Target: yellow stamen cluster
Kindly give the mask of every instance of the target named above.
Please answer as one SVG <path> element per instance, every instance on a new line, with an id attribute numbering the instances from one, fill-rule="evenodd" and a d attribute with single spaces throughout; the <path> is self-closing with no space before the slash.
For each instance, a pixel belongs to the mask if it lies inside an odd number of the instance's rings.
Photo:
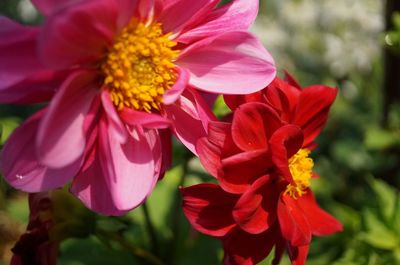
<path id="1" fill-rule="evenodd" d="M 294 183 L 288 184 L 286 188 L 285 193 L 292 197 L 296 199 L 296 198 L 300 197 L 306 193 L 306 189 L 310 186 L 310 180 L 312 176 L 312 172 L 314 164 L 313 160 L 307 156 L 310 154 L 310 150 L 306 149 L 301 149 L 289 159 L 289 168 L 293 178 Z"/>
<path id="2" fill-rule="evenodd" d="M 101 69 L 105 75 L 104 84 L 109 90 L 114 105 L 120 110 L 124 107 L 150 112 L 154 109 L 158 110 L 162 102 L 162 97 L 166 90 L 170 89 L 176 81 L 176 74 L 174 70 L 174 62 L 178 55 L 179 51 L 171 49 L 178 43 L 170 40 L 171 33 L 163 34 L 161 24 L 155 23 L 147 25 L 132 20 L 121 32 L 110 49 L 105 60 L 101 65 Z"/>

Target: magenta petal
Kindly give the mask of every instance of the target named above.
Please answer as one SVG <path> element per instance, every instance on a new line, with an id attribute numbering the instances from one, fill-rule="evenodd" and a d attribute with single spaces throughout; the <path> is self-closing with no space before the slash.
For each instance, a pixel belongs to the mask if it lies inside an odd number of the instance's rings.
<path id="1" fill-rule="evenodd" d="M 177 61 L 177 65 L 186 69 L 191 73 L 190 84 L 202 90 L 213 93 L 232 94 L 247 94 L 260 90 L 269 84 L 274 78 L 276 74 L 276 70 L 272 56 L 268 53 L 257 38 L 247 32 L 229 32 L 201 40 L 191 45 L 185 51 L 184 49 Z"/>
<path id="2" fill-rule="evenodd" d="M 39 39 L 39 53 L 45 64 L 53 68 L 62 69 L 76 64 L 89 63 L 101 59 L 107 47 L 111 45 L 116 31 L 117 24 L 118 6 L 115 1 L 100 0 L 94 1 L 79 1 L 77 4 L 69 6 L 60 12 L 51 15 L 46 21 Z"/>
<path id="3" fill-rule="evenodd" d="M 62 8 L 69 5 L 73 5 L 75 3 L 82 0 L 62 0 L 64 1 L 56 0 L 31 0 L 32 2 L 41 13 L 46 16 L 56 12 Z"/>
<path id="4" fill-rule="evenodd" d="M 168 128 L 172 125 L 171 121 L 165 118 L 159 114 L 153 113 L 149 113 L 141 111 L 139 111 L 129 108 L 123 108 L 119 113 L 119 115 L 122 121 L 127 124 L 132 125 L 134 126 L 139 125 L 145 128 L 159 129 L 164 128 Z"/>
<path id="5" fill-rule="evenodd" d="M 151 193 L 158 178 L 159 170 L 156 165 L 157 159 L 154 155 L 151 144 L 145 134 L 137 127 L 133 129 L 130 136 L 125 144 L 121 144 L 115 140 L 115 135 L 103 118 L 100 123 L 100 151 L 100 159 L 102 168 L 105 176 L 105 180 L 110 191 L 111 198 L 108 198 L 119 211 L 128 211 L 140 205 Z"/>
<path id="6" fill-rule="evenodd" d="M 72 74 L 64 83 L 53 99 L 46 114 L 43 119 L 39 128 L 36 144 L 40 161 L 46 165 L 52 167 L 62 167 L 72 163 L 83 154 L 85 147 L 85 141 L 84 124 L 85 116 L 89 110 L 92 101 L 94 97 L 98 92 L 97 84 L 94 82 L 95 74 L 85 71 L 80 71 Z"/>
<path id="7" fill-rule="evenodd" d="M 40 164 L 36 156 L 35 143 L 36 135 L 41 120 L 45 114 L 45 110 L 41 110 L 28 119 L 25 123 L 15 130 L 6 143 L 1 153 L 1 170 L 7 182 L 14 187 L 29 192 L 39 192 L 48 190 L 62 186 L 75 176 L 79 169 L 81 164 L 81 159 L 65 167 L 57 168 L 50 168 Z"/>
<path id="8" fill-rule="evenodd" d="M 208 235 L 217 236 L 224 236 L 236 226 L 231 213 L 238 196 L 224 192 L 218 185 L 207 183 L 202 184 L 180 189 L 183 197 L 183 211 L 186 217 L 194 228 L 199 231 Z"/>
<path id="9" fill-rule="evenodd" d="M 176 69 L 178 76 L 178 78 L 174 85 L 168 90 L 167 90 L 163 96 L 163 102 L 164 104 L 169 105 L 175 102 L 183 92 L 187 85 L 190 77 L 189 73 L 186 69 L 182 69 L 178 67 Z"/>
<path id="10" fill-rule="evenodd" d="M 256 102 L 254 103 L 250 103 L 244 104 L 237 108 L 234 114 L 232 125 L 232 138 L 237 146 L 244 151 L 248 151 L 260 149 L 268 149 L 268 141 L 271 136 L 278 128 L 282 126 L 282 122 L 276 112 L 266 104 Z"/>
<path id="11" fill-rule="evenodd" d="M 30 75 L 38 71 L 44 70 L 44 69 L 37 56 L 37 36 L 39 32 L 39 28 L 22 26 L 5 17 L 0 16 L 0 89 L 17 83 L 28 77 Z"/>
<path id="12" fill-rule="evenodd" d="M 276 220 L 276 214 L 277 202 L 279 197 L 279 193 L 273 184 L 270 176 L 266 175 L 257 179 L 253 184 L 240 198 L 236 204 L 232 213 L 237 224 L 245 231 L 252 234 L 258 234 L 264 232 L 272 226 Z"/>
<path id="13" fill-rule="evenodd" d="M 22 104 L 27 104 L 43 102 L 49 101 L 52 98 L 56 91 L 56 88 L 60 87 L 62 83 L 65 79 L 69 73 L 67 72 L 42 71 L 34 74 L 10 86 L 2 88 L 2 85 L 8 85 L 5 83 L 0 84 L 0 103 L 7 104 L 11 103 Z"/>
<path id="14" fill-rule="evenodd" d="M 178 33 L 183 29 L 191 24 L 201 22 L 208 13 L 218 4 L 219 0 L 179 0 L 168 4 L 159 16 L 158 21 L 162 23 L 164 32 L 171 32 Z"/>
<path id="15" fill-rule="evenodd" d="M 258 12 L 259 0 L 235 0 L 219 8 L 214 10 L 206 16 L 201 24 L 185 32 L 178 37 L 179 42 L 190 43 L 205 38 L 232 31 L 247 30 L 254 21 Z"/>
<path id="16" fill-rule="evenodd" d="M 107 115 L 109 121 L 110 127 L 110 129 L 114 130 L 113 136 L 114 135 L 116 136 L 116 140 L 121 143 L 125 143 L 127 139 L 128 135 L 128 134 L 127 130 L 125 126 L 122 122 L 116 111 L 115 107 L 111 101 L 111 99 L 109 93 L 105 90 L 103 90 L 101 94 L 101 99 L 103 107 Z"/>
<path id="17" fill-rule="evenodd" d="M 167 118 L 171 120 L 173 127 L 173 131 L 177 137 L 189 150 L 195 154 L 197 154 L 195 148 L 197 140 L 207 135 L 207 128 L 209 122 L 216 119 L 206 103 L 196 91 L 190 89 L 186 89 L 178 101 L 171 105 L 165 105 L 165 114 Z"/>

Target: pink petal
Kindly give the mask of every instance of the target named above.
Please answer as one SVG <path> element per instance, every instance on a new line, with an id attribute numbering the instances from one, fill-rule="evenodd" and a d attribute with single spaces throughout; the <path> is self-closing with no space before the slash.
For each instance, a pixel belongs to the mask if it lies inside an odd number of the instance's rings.
<path id="1" fill-rule="evenodd" d="M 194 1 L 190 0 L 178 0 L 180 1 L 175 1 L 166 6 L 158 18 L 158 22 L 161 22 L 163 26 L 164 32 L 172 32 L 177 33 L 179 32 L 191 24 L 201 22 L 208 13 L 218 4 L 219 0 L 198 0 Z"/>
<path id="2" fill-rule="evenodd" d="M 307 193 L 302 196 L 298 199 L 298 204 L 306 216 L 311 228 L 314 235 L 321 236 L 328 235 L 340 231 L 342 231 L 343 227 L 341 223 L 336 220 L 336 219 L 326 212 L 319 207 L 310 189 Z"/>
<path id="3" fill-rule="evenodd" d="M 337 94 L 337 89 L 331 88 L 324 86 L 320 85 L 316 85 L 305 89 L 301 92 L 296 109 L 294 123 L 301 127 L 305 135 L 304 146 L 310 145 L 320 133 L 327 120 L 328 116 L 329 110 L 335 99 Z"/>
<path id="4" fill-rule="evenodd" d="M 116 31 L 117 23 L 118 7 L 115 1 L 103 0 L 97 0 L 95 1 L 80 1 L 76 4 L 68 7 L 61 12 L 51 15 L 46 21 L 39 40 L 39 52 L 44 62 L 51 67 L 61 69 L 77 64 L 91 63 L 101 59 L 105 51 L 112 43 L 114 35 Z"/>
<path id="5" fill-rule="evenodd" d="M 183 211 L 186 217 L 193 227 L 197 230 L 208 235 L 217 236 L 225 236 L 235 225 L 233 218 L 231 214 L 234 205 L 238 197 L 234 195 L 224 192 L 218 185 L 206 183 L 197 185 L 186 188 L 182 188 L 181 191 L 183 198 Z"/>
<path id="6" fill-rule="evenodd" d="M 116 140 L 122 144 L 126 142 L 128 135 L 127 130 L 125 126 L 122 122 L 116 111 L 115 107 L 111 101 L 111 98 L 107 90 L 103 90 L 101 94 L 101 99 L 103 107 L 107 115 L 111 130 L 114 130 L 113 135 L 117 136 L 116 137 Z"/>
<path id="7" fill-rule="evenodd" d="M 270 228 L 276 222 L 276 214 L 277 202 L 279 197 L 279 193 L 273 184 L 270 176 L 266 175 L 257 179 L 253 184 L 240 198 L 236 204 L 232 214 L 237 224 L 245 231 L 252 234 L 258 234 L 263 232 Z"/>
<path id="8" fill-rule="evenodd" d="M 185 32 L 178 37 L 178 42 L 189 43 L 205 38 L 232 31 L 248 30 L 248 29 L 254 21 L 258 12 L 259 0 L 235 0 L 219 8 L 214 10 L 205 17 L 200 25 L 194 27 Z"/>
<path id="9" fill-rule="evenodd" d="M 44 70 L 43 66 L 38 59 L 37 54 L 37 36 L 39 32 L 39 28 L 22 26 L 5 17 L 0 17 L 0 89 L 10 86 L 22 81 L 34 73 L 38 71 Z"/>
<path id="10" fill-rule="evenodd" d="M 283 194 L 278 203 L 278 214 L 279 222 L 282 234 L 285 239 L 295 246 L 299 246 L 306 245 L 310 244 L 312 231 L 307 219 L 304 213 L 298 205 L 297 200 Z"/>
<path id="11" fill-rule="evenodd" d="M 159 135 L 161 147 L 161 154 L 162 162 L 160 168 L 160 178 L 162 178 L 167 170 L 172 166 L 172 138 L 171 131 L 168 129 L 159 129 L 157 130 Z"/>
<path id="12" fill-rule="evenodd" d="M 5 83 L 0 84 L 0 103 L 7 104 L 13 103 L 22 104 L 27 104 L 43 102 L 49 101 L 52 98 L 56 91 L 56 88 L 60 87 L 62 83 L 69 74 L 68 72 L 43 71 L 34 74 L 10 86 L 6 87 L 2 87 L 2 85 L 8 85 Z"/>
<path id="13" fill-rule="evenodd" d="M 122 121 L 127 124 L 135 126 L 135 125 L 139 125 L 145 128 L 154 128 L 152 129 L 168 128 L 172 125 L 171 121 L 156 113 L 149 113 L 128 108 L 123 108 L 119 113 L 119 115 Z"/>
<path id="14" fill-rule="evenodd" d="M 55 168 L 50 168 L 40 164 L 36 156 L 35 144 L 34 144 L 39 125 L 46 111 L 47 110 L 41 110 L 28 119 L 25 123 L 15 130 L 6 143 L 1 153 L 1 170 L 7 182 L 15 188 L 23 190 L 27 192 L 38 192 L 45 191 L 62 186 L 68 182 L 78 171 L 82 162 L 81 159 L 65 167 Z"/>
<path id="15" fill-rule="evenodd" d="M 36 144 L 37 148 L 38 156 L 43 164 L 53 167 L 62 167 L 72 163 L 78 159 L 83 154 L 85 147 L 85 141 L 84 124 L 85 116 L 88 112 L 92 101 L 94 97 L 98 92 L 98 88 L 95 80 L 96 74 L 86 71 L 78 71 L 70 75 L 53 99 L 46 114 L 43 119 L 39 128 Z"/>
<path id="16" fill-rule="evenodd" d="M 237 108 L 234 114 L 232 125 L 232 136 L 236 145 L 244 151 L 248 151 L 260 149 L 268 149 L 268 140 L 275 131 L 282 126 L 282 122 L 276 112 L 266 104 L 256 102 L 254 103 L 250 103 L 244 104 Z"/>
<path id="17" fill-rule="evenodd" d="M 173 129 L 174 133 L 177 137 L 189 150 L 195 154 L 197 154 L 195 148 L 197 140 L 207 135 L 206 133 L 209 121 L 216 119 L 206 103 L 196 91 L 190 89 L 186 89 L 178 101 L 171 105 L 165 105 L 165 116 L 170 119 L 173 125 Z"/>
<path id="18" fill-rule="evenodd" d="M 103 119 L 100 123 L 100 144 L 99 155 L 106 182 L 111 196 L 111 200 L 116 209 L 120 211 L 128 211 L 138 206 L 145 201 L 152 191 L 157 181 L 160 172 L 156 164 L 159 154 L 155 157 L 149 140 L 139 127 L 132 129 L 131 136 L 124 145 L 116 141 L 113 131 Z"/>
<path id="19" fill-rule="evenodd" d="M 58 11 L 64 7 L 78 3 L 78 2 L 82 0 L 65 0 L 61 1 L 57 0 L 30 0 L 43 15 L 47 16 Z"/>
<path id="20" fill-rule="evenodd" d="M 164 104 L 169 105 L 175 102 L 180 96 L 186 87 L 188 83 L 190 75 L 186 69 L 182 69 L 178 67 L 176 69 L 178 76 L 178 78 L 174 85 L 168 90 L 167 90 L 163 96 L 163 102 Z"/>
<path id="21" fill-rule="evenodd" d="M 213 93 L 232 94 L 246 94 L 258 91 L 268 85 L 274 78 L 276 74 L 273 58 L 265 49 L 257 38 L 247 32 L 230 32 L 201 40 L 191 45 L 185 51 L 184 49 L 177 61 L 177 65 L 188 70 L 191 74 L 190 83 L 196 87 L 202 90 Z"/>

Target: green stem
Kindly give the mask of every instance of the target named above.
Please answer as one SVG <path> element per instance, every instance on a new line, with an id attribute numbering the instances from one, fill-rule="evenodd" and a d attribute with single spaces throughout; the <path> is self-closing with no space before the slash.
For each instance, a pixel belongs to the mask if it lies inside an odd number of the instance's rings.
<path id="1" fill-rule="evenodd" d="M 137 258 L 144 262 L 145 264 L 150 265 L 166 265 L 164 262 L 154 255 L 147 251 L 139 247 L 136 247 L 132 245 L 129 241 L 122 236 L 118 234 L 100 229 L 97 229 L 97 234 L 104 237 L 108 239 L 110 239 L 118 243 L 123 248 L 132 255 Z"/>
<path id="2" fill-rule="evenodd" d="M 178 189 L 176 193 L 173 207 L 172 209 L 173 213 L 172 217 L 171 228 L 173 232 L 173 235 L 170 242 L 170 250 L 168 255 L 167 260 L 169 264 L 174 264 L 175 255 L 177 247 L 177 242 L 179 238 L 180 227 L 182 210 L 181 207 L 181 195 Z M 194 154 L 187 152 L 184 157 L 184 160 L 182 166 L 182 171 L 179 182 L 178 187 L 182 187 L 184 184 L 186 176 L 189 171 L 189 163 Z"/>
<path id="3" fill-rule="evenodd" d="M 152 249 L 153 253 L 155 253 L 157 256 L 159 253 L 159 246 L 157 237 L 155 231 L 150 215 L 149 210 L 146 203 L 145 202 L 142 206 L 143 211 L 145 218 L 147 230 L 150 236 Z"/>

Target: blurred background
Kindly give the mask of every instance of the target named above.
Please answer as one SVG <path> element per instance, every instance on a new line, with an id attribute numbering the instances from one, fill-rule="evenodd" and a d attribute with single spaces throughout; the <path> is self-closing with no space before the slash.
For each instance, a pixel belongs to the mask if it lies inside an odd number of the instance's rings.
<path id="1" fill-rule="evenodd" d="M 344 224 L 344 232 L 329 237 L 313 239 L 308 261 L 308 265 L 400 265 L 400 12 L 400 0 L 261 0 L 259 17 L 252 29 L 261 39 L 273 56 L 280 71 L 285 69 L 294 75 L 302 85 L 323 84 L 339 88 L 340 92 L 331 112 L 327 126 L 318 140 L 319 146 L 313 155 L 317 172 L 323 177 L 313 182 L 313 188 L 322 207 L 335 216 Z M 160 183 L 146 205 L 121 218 L 107 218 L 90 213 L 77 201 L 62 190 L 52 194 L 54 223 L 50 237 L 61 242 L 58 261 L 60 265 L 144 264 L 169 265 L 219 265 L 223 255 L 219 242 L 191 230 L 181 211 L 177 186 L 186 186 L 209 179 L 197 161 L 179 145 L 174 143 L 174 166 Z M 27 195 L 12 189 L 1 178 L 0 183 L 0 265 L 8 264 L 12 254 L 10 250 L 26 228 L 29 216 Z M 0 14 L 12 18 L 25 24 L 37 24 L 42 20 L 28 0 L 0 0 Z M 0 106 L 1 145 L 15 128 L 39 106 Z M 226 109 L 220 104 L 216 104 L 216 113 L 223 113 Z M 271 264 L 270 257 L 260 264 Z M 290 264 L 285 256 L 282 265 Z M 152 261 L 150 257 L 158 257 Z"/>

